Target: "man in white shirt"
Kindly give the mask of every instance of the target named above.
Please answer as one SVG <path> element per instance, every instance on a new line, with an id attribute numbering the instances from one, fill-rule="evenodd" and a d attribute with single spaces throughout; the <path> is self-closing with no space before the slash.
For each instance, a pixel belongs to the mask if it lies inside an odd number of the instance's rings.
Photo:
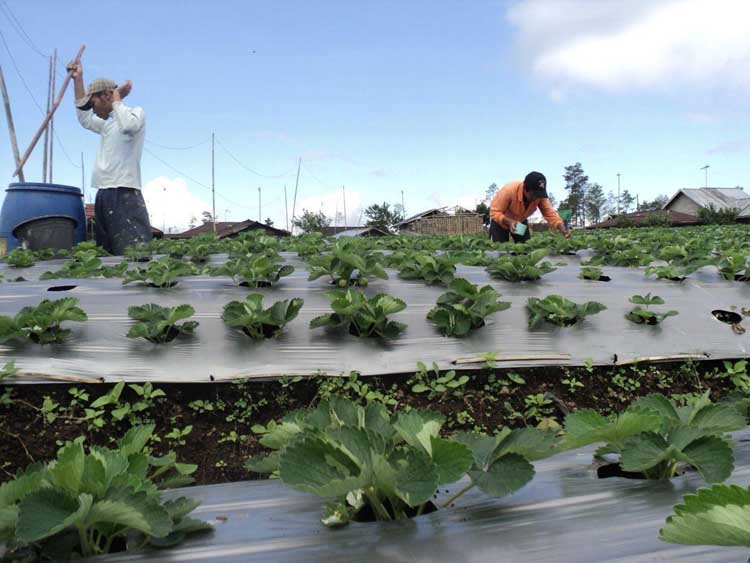
<path id="1" fill-rule="evenodd" d="M 84 91 L 82 64 L 71 62 L 68 66 L 68 71 L 73 71 L 76 111 L 78 119 L 82 126 L 100 135 L 101 140 L 92 174 L 91 187 L 98 189 L 95 202 L 95 235 L 97 244 L 112 254 L 122 255 L 127 247 L 137 243 L 150 241 L 152 235 L 149 217 L 141 191 L 141 177 L 140 164 L 145 136 L 145 113 L 141 107 L 127 107 L 121 100 L 132 90 L 132 84 L 129 80 L 119 87 L 114 81 L 104 78 L 95 79 Z"/>

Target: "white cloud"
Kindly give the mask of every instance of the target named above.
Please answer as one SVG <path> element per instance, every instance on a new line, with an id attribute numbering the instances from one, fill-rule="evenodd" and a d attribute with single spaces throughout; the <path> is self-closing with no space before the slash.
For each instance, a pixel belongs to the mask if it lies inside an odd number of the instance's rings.
<path id="1" fill-rule="evenodd" d="M 160 176 L 147 182 L 143 189 L 143 194 L 149 213 L 152 224 L 159 229 L 166 228 L 167 232 L 182 232 L 188 228 L 192 217 L 196 217 L 199 225 L 202 212 L 211 210 L 211 206 L 191 193 L 185 180 L 181 178 L 172 179 L 164 176 Z"/>
<path id="2" fill-rule="evenodd" d="M 746 28 L 750 17 L 750 2 L 744 0 L 521 0 L 508 10 L 507 18 L 518 30 L 518 44 L 535 75 L 549 84 L 558 99 L 562 90 L 584 85 L 616 90 L 636 88 L 665 90 L 688 87 L 745 88 L 750 85 L 750 34 Z"/>
<path id="3" fill-rule="evenodd" d="M 339 225 L 356 226 L 360 220 L 364 223 L 366 219 L 362 214 L 363 207 L 361 193 L 356 191 L 345 190 L 346 202 L 346 219 L 344 222 L 344 193 L 340 189 L 335 191 L 331 191 L 321 194 L 305 198 L 297 202 L 296 215 L 300 216 L 305 209 L 314 213 L 321 211 L 332 220 L 332 225 L 337 224 Z M 339 221 L 334 220 L 339 213 Z"/>

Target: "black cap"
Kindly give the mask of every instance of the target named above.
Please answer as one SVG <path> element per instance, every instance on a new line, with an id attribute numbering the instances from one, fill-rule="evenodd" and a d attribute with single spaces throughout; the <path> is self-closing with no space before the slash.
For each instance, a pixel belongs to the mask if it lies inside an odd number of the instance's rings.
<path id="1" fill-rule="evenodd" d="M 546 187 L 546 178 L 541 172 L 532 171 L 524 178 L 524 190 L 529 193 L 531 197 L 535 199 L 548 198 Z"/>

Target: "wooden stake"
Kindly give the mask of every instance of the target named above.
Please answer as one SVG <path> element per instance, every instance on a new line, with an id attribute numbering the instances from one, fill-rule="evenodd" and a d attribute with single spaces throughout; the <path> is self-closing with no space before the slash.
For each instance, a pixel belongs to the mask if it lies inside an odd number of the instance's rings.
<path id="1" fill-rule="evenodd" d="M 618 366 L 629 365 L 646 362 L 662 362 L 682 360 L 704 360 L 709 357 L 704 354 L 675 354 L 671 355 L 638 357 L 615 361 L 614 365 Z"/>
<path id="2" fill-rule="evenodd" d="M 295 189 L 293 199 L 292 227 L 292 232 L 294 228 L 295 213 L 296 211 L 296 203 L 297 195 L 299 180 L 301 164 L 301 157 L 299 157 L 298 168 L 295 185 Z"/>
<path id="3" fill-rule="evenodd" d="M 497 356 L 488 360 L 488 357 L 479 356 L 475 357 L 459 358 L 451 362 L 456 365 L 480 363 L 484 363 L 488 361 L 500 362 L 521 361 L 567 361 L 571 360 L 571 356 L 568 354 L 550 354 L 546 355 L 513 355 Z"/>
<path id="4" fill-rule="evenodd" d="M 47 183 L 48 160 L 49 146 L 49 126 L 46 126 L 44 133 L 43 165 L 43 183 Z M 48 88 L 46 104 L 46 112 L 49 113 L 52 95 L 52 74 L 53 70 L 52 65 L 52 56 L 49 60 L 48 79 Z"/>
<path id="5" fill-rule="evenodd" d="M 15 171 L 13 176 L 17 176 L 27 161 L 45 130 L 52 116 L 61 102 L 72 76 L 72 72 L 69 72 L 64 80 L 59 94 L 39 129 L 33 138 L 30 145 L 21 158 Z M 80 59 L 85 49 L 85 45 L 82 45 L 77 54 L 74 60 L 76 63 L 80 62 Z"/>
<path id="6" fill-rule="evenodd" d="M 54 135 L 54 116 L 50 120 L 49 128 L 50 132 L 49 139 L 49 157 L 48 161 L 49 165 L 49 170 L 48 175 L 49 183 L 53 183 L 53 169 Z M 56 80 L 57 49 L 55 49 L 53 53 L 51 73 L 51 82 L 50 97 L 55 90 Z"/>
<path id="7" fill-rule="evenodd" d="M 12 115 L 9 98 L 1 66 L 0 68 L 0 88 L 2 92 L 6 116 L 10 137 L 11 144 L 14 155 L 14 160 L 17 167 L 20 162 L 20 158 L 16 135 Z M 19 169 L 19 179 L 21 182 L 25 182 L 23 171 Z"/>

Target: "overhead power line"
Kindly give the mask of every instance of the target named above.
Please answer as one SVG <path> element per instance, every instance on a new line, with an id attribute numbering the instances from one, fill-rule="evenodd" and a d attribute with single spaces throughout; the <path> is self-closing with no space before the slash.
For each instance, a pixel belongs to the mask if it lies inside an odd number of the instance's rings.
<path id="1" fill-rule="evenodd" d="M 193 149 L 206 144 L 210 141 L 210 139 L 206 139 L 195 144 L 187 146 L 176 147 L 164 145 L 155 142 L 149 139 L 146 139 L 146 143 L 150 144 L 163 149 L 170 150 L 188 150 Z"/>
<path id="2" fill-rule="evenodd" d="M 243 163 L 217 138 L 216 141 L 219 146 L 240 166 L 247 171 L 251 173 L 260 177 L 274 179 L 282 178 L 289 175 L 294 171 L 293 168 L 289 170 L 282 174 L 276 175 L 269 175 L 261 173 L 249 167 Z"/>

